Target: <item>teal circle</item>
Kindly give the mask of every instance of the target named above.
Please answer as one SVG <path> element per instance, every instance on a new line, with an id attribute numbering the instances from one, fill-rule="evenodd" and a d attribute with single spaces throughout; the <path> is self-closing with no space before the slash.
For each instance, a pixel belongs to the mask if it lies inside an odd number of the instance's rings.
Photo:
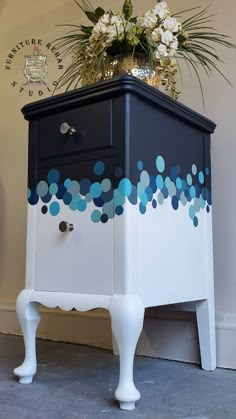
<path id="1" fill-rule="evenodd" d="M 171 198 L 172 197 L 176 195 L 176 188 L 174 182 L 171 181 L 168 187 L 168 191 Z"/>
<path id="2" fill-rule="evenodd" d="M 190 196 L 193 200 L 196 196 L 196 190 L 195 186 L 192 185 L 190 188 Z"/>
<path id="3" fill-rule="evenodd" d="M 156 166 L 159 172 L 162 173 L 164 172 L 165 168 L 165 162 L 162 156 L 160 154 L 158 157 L 157 155 L 156 162 Z"/>
<path id="4" fill-rule="evenodd" d="M 159 174 L 156 178 L 156 185 L 158 189 L 162 190 L 162 189 L 164 185 L 164 181 L 162 176 L 160 175 Z"/>
<path id="5" fill-rule="evenodd" d="M 102 211 L 103 213 L 107 215 L 109 219 L 112 219 L 114 216 L 114 206 L 112 201 L 109 202 L 104 204 Z"/>
<path id="6" fill-rule="evenodd" d="M 98 210 L 94 210 L 91 215 L 91 220 L 95 223 L 96 223 L 100 222 L 101 216 L 101 212 Z"/>
<path id="7" fill-rule="evenodd" d="M 60 206 L 58 202 L 52 202 L 50 205 L 49 210 L 51 215 L 54 216 L 58 215 L 60 211 Z"/>
<path id="8" fill-rule="evenodd" d="M 31 195 L 31 191 L 30 188 L 27 188 L 27 193 L 28 199 L 29 199 Z"/>
<path id="9" fill-rule="evenodd" d="M 206 167 L 205 171 L 206 175 L 209 175 L 210 172 L 208 167 L 207 169 Z"/>
<path id="10" fill-rule="evenodd" d="M 67 178 L 64 182 L 64 186 L 67 188 L 69 188 L 71 184 L 72 180 L 71 182 L 71 179 Z"/>
<path id="11" fill-rule="evenodd" d="M 190 219 L 192 219 L 193 220 L 195 216 L 195 209 L 193 205 L 192 204 L 189 208 L 189 213 Z"/>
<path id="12" fill-rule="evenodd" d="M 187 182 L 187 183 L 189 186 L 192 185 L 192 178 L 191 174 L 188 174 L 186 178 Z"/>
<path id="13" fill-rule="evenodd" d="M 137 186 L 137 194 L 140 199 L 141 199 L 141 195 L 144 193 L 146 188 L 144 186 L 140 181 Z"/>
<path id="14" fill-rule="evenodd" d="M 150 177 L 147 171 L 143 170 L 145 171 L 142 171 L 140 177 L 140 181 L 145 188 L 148 186 L 149 186 L 150 181 Z"/>
<path id="15" fill-rule="evenodd" d="M 137 164 L 137 166 L 140 171 L 143 170 L 143 163 L 140 159 Z"/>
<path id="16" fill-rule="evenodd" d="M 41 197 L 43 197 L 47 195 L 48 191 L 48 186 L 47 182 L 42 180 L 42 181 L 39 182 L 36 189 L 37 194 Z"/>
<path id="17" fill-rule="evenodd" d="M 179 190 L 183 189 L 182 188 L 182 181 L 178 176 L 176 179 L 176 188 Z"/>
<path id="18" fill-rule="evenodd" d="M 93 199 L 92 194 L 91 193 L 87 193 L 85 197 L 86 202 L 88 203 L 92 201 Z"/>
<path id="19" fill-rule="evenodd" d="M 148 198 L 146 193 L 143 193 L 141 196 L 141 202 L 143 206 L 146 206 L 148 202 Z"/>
<path id="20" fill-rule="evenodd" d="M 101 183 L 101 188 L 103 192 L 108 192 L 111 188 L 111 183 L 110 179 L 106 179 L 108 178 L 104 179 L 103 179 Z"/>
<path id="21" fill-rule="evenodd" d="M 132 186 L 131 181 L 127 178 L 123 178 L 119 183 L 118 190 L 119 188 L 120 193 L 124 195 L 124 196 L 128 196 L 130 195 L 132 190 Z"/>
<path id="22" fill-rule="evenodd" d="M 124 205 L 126 199 L 124 195 L 117 189 L 115 189 L 114 192 L 114 204 L 116 208 L 116 206 L 120 206 Z"/>
<path id="23" fill-rule="evenodd" d="M 201 184 L 204 184 L 204 174 L 201 170 L 198 175 L 199 181 Z"/>
<path id="24" fill-rule="evenodd" d="M 93 169 L 95 174 L 98 175 L 102 175 L 104 173 L 105 167 L 103 162 L 99 161 L 97 162 L 96 162 Z"/>
<path id="25" fill-rule="evenodd" d="M 199 198 L 195 198 L 194 201 L 194 207 L 196 212 L 199 212 L 201 208 L 200 201 L 200 199 Z"/>
<path id="26" fill-rule="evenodd" d="M 75 195 L 79 194 L 80 190 L 80 185 L 78 181 L 74 180 L 72 180 L 68 186 L 67 189 L 69 193 L 71 193 L 72 196 L 77 196 Z"/>
<path id="27" fill-rule="evenodd" d="M 49 191 L 51 195 L 56 195 L 58 191 L 58 185 L 56 183 L 52 183 L 49 188 Z"/>
<path id="28" fill-rule="evenodd" d="M 167 188 L 168 189 L 171 184 L 171 180 L 170 177 L 167 176 L 165 179 L 165 185 Z"/>
<path id="29" fill-rule="evenodd" d="M 79 201 L 77 205 L 77 209 L 81 212 L 84 212 L 86 210 L 87 206 L 87 202 L 83 199 L 79 200 Z"/>
<path id="30" fill-rule="evenodd" d="M 160 205 L 162 205 L 164 201 L 164 197 L 162 193 L 163 192 L 160 192 L 157 197 L 157 200 Z"/>
<path id="31" fill-rule="evenodd" d="M 78 203 L 81 199 L 80 195 L 78 195 L 73 197 L 72 198 L 72 199 L 69 205 L 69 207 L 72 211 L 76 211 L 78 206 Z"/>
<path id="32" fill-rule="evenodd" d="M 102 191 L 101 188 L 101 184 L 98 182 L 96 182 L 92 184 L 90 188 L 90 192 L 93 197 L 93 198 L 97 198 L 101 195 Z"/>
<path id="33" fill-rule="evenodd" d="M 181 192 L 180 197 L 181 202 L 184 207 L 187 203 L 188 202 L 184 192 Z"/>
<path id="34" fill-rule="evenodd" d="M 192 174 L 195 175 L 197 174 L 197 167 L 194 163 L 192 166 Z"/>

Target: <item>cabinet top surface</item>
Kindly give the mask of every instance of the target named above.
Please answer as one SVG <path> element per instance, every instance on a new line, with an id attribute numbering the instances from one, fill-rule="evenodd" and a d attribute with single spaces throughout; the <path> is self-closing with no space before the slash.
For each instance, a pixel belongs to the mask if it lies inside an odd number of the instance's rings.
<path id="1" fill-rule="evenodd" d="M 22 108 L 22 112 L 25 118 L 29 121 L 53 114 L 57 112 L 73 109 L 80 106 L 101 101 L 105 99 L 111 99 L 116 96 L 129 94 L 137 96 L 142 99 L 149 102 L 153 106 L 162 108 L 178 117 L 186 120 L 186 122 L 193 124 L 206 132 L 213 133 L 216 126 L 214 122 L 205 117 L 186 106 L 174 100 L 164 93 L 150 86 L 134 77 L 129 75 L 124 75 L 107 81 L 99 82 L 95 84 L 51 97 L 26 105 Z"/>

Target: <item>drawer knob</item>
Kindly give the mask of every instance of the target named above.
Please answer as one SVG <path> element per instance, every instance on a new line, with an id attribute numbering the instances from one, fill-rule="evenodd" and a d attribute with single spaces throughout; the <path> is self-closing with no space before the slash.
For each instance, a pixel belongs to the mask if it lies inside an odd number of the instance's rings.
<path id="1" fill-rule="evenodd" d="M 68 134 L 71 135 L 72 135 L 76 133 L 76 129 L 75 128 L 70 126 L 67 122 L 63 122 L 60 127 L 60 133 L 64 135 Z"/>
<path id="2" fill-rule="evenodd" d="M 60 232 L 70 232 L 74 230 L 74 225 L 70 223 L 65 221 L 61 221 L 59 225 L 59 228 Z"/>

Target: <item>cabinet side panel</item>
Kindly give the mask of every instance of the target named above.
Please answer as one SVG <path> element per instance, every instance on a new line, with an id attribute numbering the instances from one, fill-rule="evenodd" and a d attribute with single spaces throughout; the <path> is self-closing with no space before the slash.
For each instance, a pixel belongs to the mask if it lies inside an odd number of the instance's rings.
<path id="1" fill-rule="evenodd" d="M 133 261 L 133 290 L 138 289 L 144 300 L 146 305 L 158 305 L 207 298 L 208 266 L 212 261 L 211 242 L 211 237 L 207 232 L 211 226 L 211 194 L 209 144 L 209 139 L 205 133 L 190 124 L 182 121 L 180 117 L 161 108 L 151 106 L 148 102 L 142 101 L 133 96 L 131 100 L 130 135 L 130 180 L 137 193 L 137 202 L 135 206 L 128 197 L 132 213 L 133 229 L 136 239 L 132 257 Z"/>

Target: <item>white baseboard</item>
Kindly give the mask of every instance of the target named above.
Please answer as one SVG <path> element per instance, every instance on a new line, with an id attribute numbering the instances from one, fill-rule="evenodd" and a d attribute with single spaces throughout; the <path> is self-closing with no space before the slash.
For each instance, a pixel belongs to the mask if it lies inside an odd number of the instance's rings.
<path id="1" fill-rule="evenodd" d="M 151 309 L 146 311 L 146 316 L 143 331 L 139 340 L 136 353 L 141 355 L 188 362 L 199 363 L 200 361 L 197 331 L 196 327 L 195 314 L 191 311 L 189 312 L 176 310 L 175 307 L 167 307 L 163 309 Z M 51 310 L 46 308 L 41 308 L 42 318 L 38 329 L 37 336 L 43 339 L 76 343 L 108 349 L 112 350 L 112 341 L 110 319 L 108 312 L 104 310 L 96 310 L 88 312 L 80 313 L 76 311 L 65 312 L 58 309 Z M 236 314 L 216 314 L 216 323 L 217 361 L 217 367 L 236 369 Z M 11 301 L 0 301 L 0 332 L 8 334 L 21 335 L 21 331 L 18 322 L 15 310 L 15 304 Z"/>

